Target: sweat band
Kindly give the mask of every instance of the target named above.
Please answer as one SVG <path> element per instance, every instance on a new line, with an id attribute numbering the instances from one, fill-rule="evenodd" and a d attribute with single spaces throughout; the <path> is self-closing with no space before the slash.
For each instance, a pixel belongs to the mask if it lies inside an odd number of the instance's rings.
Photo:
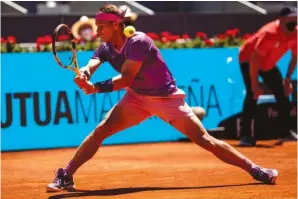
<path id="1" fill-rule="evenodd" d="M 102 93 L 107 92 L 112 92 L 113 90 L 113 86 L 112 79 L 109 79 L 104 81 L 98 82 L 94 84 L 95 88 L 98 88 L 99 90 L 99 92 L 104 92 Z"/>
<path id="2" fill-rule="evenodd" d="M 122 17 L 118 15 L 113 13 L 111 13 L 99 12 L 101 11 L 97 12 L 96 17 L 96 21 L 100 20 L 105 21 L 122 21 L 123 19 Z"/>

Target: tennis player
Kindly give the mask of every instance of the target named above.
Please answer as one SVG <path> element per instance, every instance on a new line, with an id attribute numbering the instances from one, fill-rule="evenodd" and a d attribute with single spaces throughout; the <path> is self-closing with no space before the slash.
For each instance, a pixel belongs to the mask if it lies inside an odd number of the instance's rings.
<path id="1" fill-rule="evenodd" d="M 118 132 L 138 124 L 154 114 L 171 125 L 189 138 L 195 143 L 212 153 L 218 158 L 224 162 L 238 167 L 246 171 L 256 180 L 269 184 L 274 184 L 278 175 L 278 171 L 274 169 L 267 169 L 259 166 L 234 149 L 228 144 L 209 135 L 198 118 L 191 109 L 185 102 L 185 93 L 181 90 L 177 88 L 175 80 L 168 68 L 159 51 L 150 38 L 141 32 L 136 32 L 134 36 L 128 38 L 124 36 L 122 21 L 125 13 L 121 13 L 117 7 L 113 5 L 106 5 L 97 12 L 96 17 L 96 22 L 98 34 L 104 42 L 95 51 L 93 56 L 87 65 L 82 71 L 83 75 L 75 78 L 75 84 L 87 94 L 110 92 L 125 88 L 126 92 L 122 99 L 111 109 L 97 127 L 86 137 L 69 162 L 64 168 L 59 168 L 53 181 L 46 186 L 47 191 L 56 191 L 67 190 L 71 191 L 75 189 L 73 176 L 80 167 L 94 156 L 104 139 Z M 88 80 L 102 62 L 109 62 L 120 74 L 108 80 L 99 82 L 93 84 Z"/>

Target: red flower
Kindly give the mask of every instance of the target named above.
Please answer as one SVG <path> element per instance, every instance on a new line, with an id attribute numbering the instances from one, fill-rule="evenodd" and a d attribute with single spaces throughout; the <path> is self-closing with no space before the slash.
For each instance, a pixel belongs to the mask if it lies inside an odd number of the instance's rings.
<path id="1" fill-rule="evenodd" d="M 51 35 L 46 35 L 44 36 L 42 42 L 43 40 L 43 44 L 51 44 L 52 43 L 52 39 Z"/>
<path id="2" fill-rule="evenodd" d="M 163 37 L 166 37 L 171 35 L 171 33 L 166 31 L 164 31 L 159 34 Z"/>
<path id="3" fill-rule="evenodd" d="M 43 41 L 43 37 L 38 37 L 36 40 L 36 47 L 37 51 L 40 51 L 41 50 L 40 46 Z"/>
<path id="4" fill-rule="evenodd" d="M 43 43 L 43 37 L 39 37 L 36 39 L 36 43 L 40 43 L 39 44 Z"/>
<path id="5" fill-rule="evenodd" d="M 166 43 L 168 41 L 167 37 L 162 37 L 161 40 L 162 43 Z"/>
<path id="6" fill-rule="evenodd" d="M 147 33 L 147 36 L 151 38 L 153 40 L 158 40 L 160 38 L 158 34 L 152 32 L 148 32 L 150 33 Z"/>
<path id="7" fill-rule="evenodd" d="M 69 38 L 70 36 L 65 34 L 64 35 L 60 35 L 57 37 L 57 41 L 64 41 L 69 40 Z"/>
<path id="8" fill-rule="evenodd" d="M 245 40 L 246 40 L 252 36 L 251 34 L 247 33 L 243 35 L 245 36 L 241 37 Z"/>
<path id="9" fill-rule="evenodd" d="M 1 38 L 1 44 L 6 43 L 8 42 L 2 37 Z"/>
<path id="10" fill-rule="evenodd" d="M 49 35 L 45 35 L 47 36 L 39 37 L 37 38 L 36 43 L 41 44 L 50 44 L 52 41 L 52 37 Z"/>
<path id="11" fill-rule="evenodd" d="M 37 51 L 40 51 L 41 47 L 41 45 L 50 44 L 52 43 L 52 39 L 51 35 L 46 35 L 42 37 L 38 37 L 36 41 L 36 45 Z"/>
<path id="12" fill-rule="evenodd" d="M 239 32 L 239 29 L 237 28 L 233 28 L 235 29 L 230 29 L 226 31 L 226 35 L 231 37 L 235 37 Z"/>
<path id="13" fill-rule="evenodd" d="M 207 37 L 206 33 L 202 32 L 197 32 L 196 34 L 196 38 L 207 39 Z"/>
<path id="14" fill-rule="evenodd" d="M 218 34 L 217 37 L 219 39 L 226 39 L 227 35 L 225 34 Z"/>
<path id="15" fill-rule="evenodd" d="M 187 34 L 183 34 L 182 37 L 184 39 L 189 39 L 191 37 Z"/>
<path id="16" fill-rule="evenodd" d="M 80 37 L 81 38 L 78 38 L 76 39 L 76 43 L 79 44 L 84 41 L 84 39 Z"/>
<path id="17" fill-rule="evenodd" d="M 214 42 L 212 40 L 208 39 L 204 41 L 207 47 L 208 46 L 211 47 L 209 46 L 214 46 Z"/>
<path id="18" fill-rule="evenodd" d="M 166 37 L 167 39 L 167 40 L 171 41 L 175 41 L 181 37 L 178 35 L 171 35 Z"/>
<path id="19" fill-rule="evenodd" d="M 16 42 L 16 38 L 13 36 L 8 36 L 7 38 L 7 42 L 13 44 L 17 43 Z"/>

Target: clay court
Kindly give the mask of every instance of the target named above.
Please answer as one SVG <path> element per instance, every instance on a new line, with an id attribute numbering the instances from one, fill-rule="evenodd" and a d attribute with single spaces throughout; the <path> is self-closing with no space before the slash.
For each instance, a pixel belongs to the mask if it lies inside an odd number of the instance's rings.
<path id="1" fill-rule="evenodd" d="M 297 197 L 297 157 L 296 143 L 287 143 L 282 146 L 274 146 L 274 141 L 264 141 L 258 143 L 258 147 L 250 148 L 236 148 L 246 155 L 257 163 L 265 167 L 273 167 L 279 170 L 279 177 L 276 185 L 265 185 L 254 180 L 245 172 L 235 167 L 223 163 L 209 153 L 192 143 L 185 142 L 108 146 L 102 147 L 91 161 L 84 165 L 77 173 L 75 177 L 77 192 L 46 193 L 45 188 L 48 182 L 53 179 L 55 168 L 64 166 L 76 149 L 64 149 L 2 153 L 2 199 L 36 199 L 47 198 L 51 199 L 68 198 L 84 199 L 99 198 L 138 198 L 145 199 L 158 198 L 181 199 L 196 198 L 263 199 L 293 199 Z M 231 145 L 236 145 L 237 141 L 228 141 Z"/>

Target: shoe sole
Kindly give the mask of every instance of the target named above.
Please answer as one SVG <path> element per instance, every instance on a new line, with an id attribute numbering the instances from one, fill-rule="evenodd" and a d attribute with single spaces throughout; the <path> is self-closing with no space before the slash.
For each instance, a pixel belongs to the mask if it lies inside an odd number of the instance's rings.
<path id="1" fill-rule="evenodd" d="M 56 192 L 67 191 L 71 192 L 76 190 L 76 189 L 75 185 L 71 185 L 64 187 L 59 189 L 59 188 L 47 186 L 46 188 L 46 192 Z"/>
<path id="2" fill-rule="evenodd" d="M 278 171 L 277 170 L 273 170 L 273 176 L 270 181 L 270 184 L 276 184 L 276 182 L 278 175 Z"/>

